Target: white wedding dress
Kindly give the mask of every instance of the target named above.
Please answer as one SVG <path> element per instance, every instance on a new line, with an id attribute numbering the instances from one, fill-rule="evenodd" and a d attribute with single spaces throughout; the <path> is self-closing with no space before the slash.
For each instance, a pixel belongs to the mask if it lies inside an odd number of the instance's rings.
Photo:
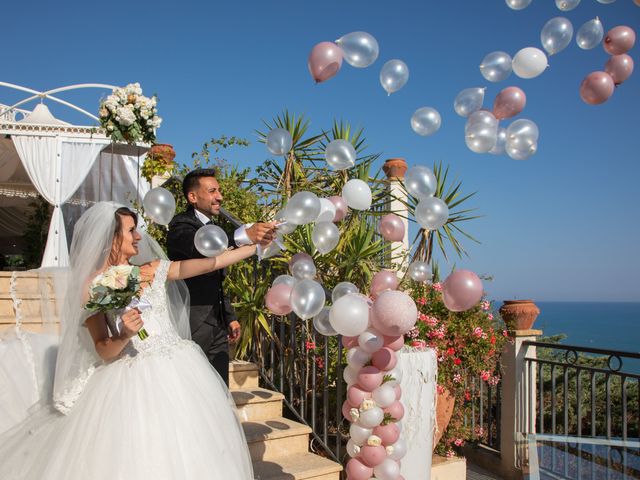
<path id="1" fill-rule="evenodd" d="M 161 261 L 152 284 L 143 293 L 142 298 L 153 305 L 141 313 L 149 337 L 142 341 L 135 336 L 115 361 L 98 365 L 87 379 L 80 396 L 66 415 L 57 412 L 50 404 L 34 409 L 27 419 L 0 436 L 0 480 L 250 480 L 254 478 L 248 447 L 226 386 L 195 343 L 180 338 L 169 317 L 165 284 L 170 261 Z M 109 322 L 112 331 L 116 326 Z"/>

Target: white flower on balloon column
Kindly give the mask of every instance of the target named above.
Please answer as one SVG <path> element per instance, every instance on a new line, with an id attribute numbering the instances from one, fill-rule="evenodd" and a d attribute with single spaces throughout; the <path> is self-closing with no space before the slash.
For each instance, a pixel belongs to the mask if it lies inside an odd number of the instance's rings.
<path id="1" fill-rule="evenodd" d="M 356 422 L 359 420 L 360 414 L 360 410 L 356 408 L 351 408 L 349 412 L 352 420 L 352 422 Z"/>
<path id="2" fill-rule="evenodd" d="M 385 450 L 388 456 L 391 456 L 394 452 L 395 449 L 394 448 L 392 445 L 390 445 L 386 447 Z"/>
<path id="3" fill-rule="evenodd" d="M 382 444 L 382 440 L 379 436 L 375 435 L 371 435 L 367 440 L 367 445 L 370 446 L 381 446 Z"/>
<path id="4" fill-rule="evenodd" d="M 360 407 L 360 410 L 363 411 L 369 410 L 376 407 L 376 402 L 370 399 L 365 399 L 362 403 Z"/>

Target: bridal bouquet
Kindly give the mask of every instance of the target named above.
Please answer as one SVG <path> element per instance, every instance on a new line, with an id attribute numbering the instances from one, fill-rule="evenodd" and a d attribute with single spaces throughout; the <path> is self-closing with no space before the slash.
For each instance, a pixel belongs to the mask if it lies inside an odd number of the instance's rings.
<path id="1" fill-rule="evenodd" d="M 121 88 L 114 89 L 112 94 L 100 103 L 99 115 L 101 126 L 106 129 L 108 135 L 115 141 L 133 144 L 138 141 L 142 141 L 146 143 L 155 143 L 156 138 L 155 131 L 160 125 L 162 120 L 157 114 L 156 106 L 157 102 L 156 96 L 149 98 L 142 95 L 142 90 L 139 83 L 134 83 Z"/>
<path id="2" fill-rule="evenodd" d="M 90 312 L 103 313 L 116 310 L 124 310 L 138 306 L 141 291 L 140 284 L 140 270 L 138 266 L 122 265 L 108 267 L 104 272 L 93 279 L 89 289 L 89 300 L 84 308 Z M 138 337 L 142 340 L 147 338 L 148 334 L 143 327 L 138 333 Z"/>

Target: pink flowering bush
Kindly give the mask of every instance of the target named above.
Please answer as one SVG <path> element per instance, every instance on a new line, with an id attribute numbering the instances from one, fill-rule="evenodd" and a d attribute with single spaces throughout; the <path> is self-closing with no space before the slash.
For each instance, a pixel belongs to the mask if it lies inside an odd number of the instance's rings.
<path id="1" fill-rule="evenodd" d="M 451 456 L 456 448 L 460 448 L 468 441 L 477 441 L 488 433 L 482 429 L 471 430 L 471 421 L 465 428 L 464 421 L 465 415 L 470 414 L 472 402 L 476 400 L 479 392 L 478 381 L 494 387 L 500 382 L 499 359 L 508 335 L 503 324 L 494 319 L 491 302 L 484 300 L 475 307 L 465 312 L 451 312 L 445 306 L 442 299 L 442 288 L 440 283 L 416 286 L 413 282 L 411 293 L 418 307 L 418 320 L 415 327 L 405 337 L 405 344 L 416 347 L 424 346 L 435 349 L 438 362 L 438 379 L 437 392 L 441 394 L 449 390 L 456 400 L 452 418 L 435 450 L 438 454 Z M 476 387 L 475 392 L 470 385 L 471 378 L 476 378 Z"/>

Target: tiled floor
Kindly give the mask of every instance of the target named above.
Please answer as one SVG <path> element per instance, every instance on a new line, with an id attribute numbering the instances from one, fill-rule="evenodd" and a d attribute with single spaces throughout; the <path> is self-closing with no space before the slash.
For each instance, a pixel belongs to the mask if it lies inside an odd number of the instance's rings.
<path id="1" fill-rule="evenodd" d="M 498 480 L 502 478 L 469 462 L 467 462 L 467 480 Z"/>

